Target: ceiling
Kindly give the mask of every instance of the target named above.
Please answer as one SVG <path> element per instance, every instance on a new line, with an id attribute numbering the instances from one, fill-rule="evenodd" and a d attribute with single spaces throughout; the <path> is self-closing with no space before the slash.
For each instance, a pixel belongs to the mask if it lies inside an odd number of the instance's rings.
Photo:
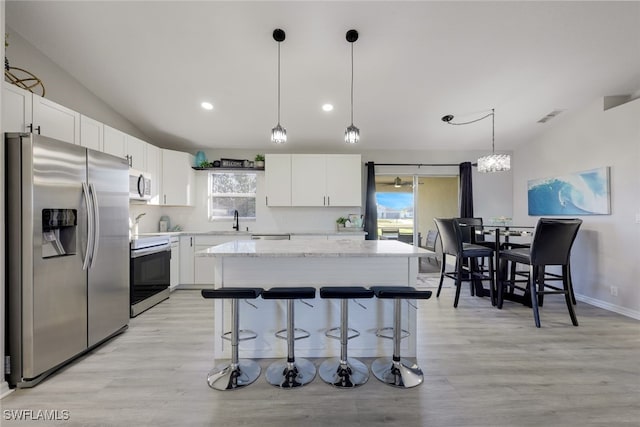
<path id="1" fill-rule="evenodd" d="M 281 123 L 289 132 L 285 151 L 331 151 L 348 150 L 343 141 L 344 128 L 349 125 L 350 45 L 345 39 L 346 30 L 357 29 L 361 36 L 354 46 L 354 124 L 361 129 L 361 140 L 353 150 L 482 150 L 491 148 L 491 119 L 466 126 L 449 126 L 439 119 L 450 112 L 461 120 L 475 119 L 495 107 L 496 150 L 513 149 L 563 118 L 571 110 L 604 96 L 639 93 L 640 85 L 640 2 L 364 2 L 294 2 L 76 1 L 66 2 L 6 1 L 6 24 L 140 129 L 156 145 L 177 148 L 275 149 L 268 138 L 277 120 L 277 44 L 271 36 L 275 27 L 286 30 L 286 39 L 281 46 Z M 544 125 L 536 121 L 557 108 L 567 111 Z M 204 111 L 199 104 L 206 100 L 214 103 L 213 111 Z M 328 101 L 336 107 L 326 114 L 320 106 Z"/>

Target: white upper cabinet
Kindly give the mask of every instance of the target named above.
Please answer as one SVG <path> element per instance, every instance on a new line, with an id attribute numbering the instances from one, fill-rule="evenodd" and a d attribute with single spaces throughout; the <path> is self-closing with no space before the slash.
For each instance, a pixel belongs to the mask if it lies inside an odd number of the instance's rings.
<path id="1" fill-rule="evenodd" d="M 192 166 L 194 162 L 194 156 L 187 153 L 171 150 L 161 149 L 162 165 L 162 182 L 161 187 L 162 191 L 161 204 L 173 206 L 193 206 L 195 203 L 195 175 Z"/>
<path id="2" fill-rule="evenodd" d="M 327 206 L 361 206 L 362 202 L 362 163 L 360 155 L 326 155 L 326 184 Z"/>
<path id="3" fill-rule="evenodd" d="M 146 172 L 151 180 L 151 197 L 147 204 L 156 205 L 162 204 L 160 202 L 160 187 L 159 189 L 161 170 L 162 167 L 160 157 L 160 149 L 150 144 L 146 144 Z"/>
<path id="4" fill-rule="evenodd" d="M 128 158 L 126 150 L 126 139 L 127 135 L 123 132 L 117 129 L 111 127 L 107 125 L 104 125 L 104 138 L 103 140 L 104 152 L 112 155 L 124 158 Z"/>
<path id="5" fill-rule="evenodd" d="M 129 166 L 137 171 L 146 172 L 146 149 L 148 144 L 144 141 L 106 125 L 104 127 L 104 152 L 117 156 L 125 158 L 129 161 Z"/>
<path id="6" fill-rule="evenodd" d="M 20 88 L 7 82 L 3 82 L 3 93 L 2 108 L 3 128 L 4 132 L 32 132 L 74 144 L 80 144 L 80 114 L 59 104 Z"/>
<path id="7" fill-rule="evenodd" d="M 127 154 L 129 157 L 130 167 L 136 170 L 143 171 L 147 171 L 146 166 L 146 142 L 130 135 L 126 135 L 126 146 Z"/>
<path id="8" fill-rule="evenodd" d="M 361 156 L 348 154 L 311 155 L 307 154 L 293 154 L 291 162 L 291 206 L 317 206 L 354 207 L 361 206 L 362 194 L 362 175 Z"/>
<path id="9" fill-rule="evenodd" d="M 291 179 L 291 154 L 265 154 L 265 177 L 266 197 L 265 201 L 267 206 L 291 206 L 291 188 L 292 184 Z"/>
<path id="10" fill-rule="evenodd" d="M 80 144 L 80 114 L 74 111 L 40 96 L 32 94 L 33 106 L 33 129 L 42 135 L 75 144 Z"/>
<path id="11" fill-rule="evenodd" d="M 301 207 L 328 206 L 361 206 L 362 194 L 362 168 L 360 155 L 342 154 L 267 154 L 265 160 L 266 206 L 297 206 Z"/>
<path id="12" fill-rule="evenodd" d="M 327 206 L 326 179 L 326 155 L 308 154 L 292 154 L 291 179 L 291 201 L 292 206 Z"/>
<path id="13" fill-rule="evenodd" d="M 2 113 L 2 126 L 4 132 L 29 132 L 28 126 L 33 123 L 32 116 L 32 93 L 7 82 L 3 82 Z"/>
<path id="14" fill-rule="evenodd" d="M 103 151 L 104 124 L 81 114 L 80 119 L 80 144 L 84 147 L 99 151 Z"/>

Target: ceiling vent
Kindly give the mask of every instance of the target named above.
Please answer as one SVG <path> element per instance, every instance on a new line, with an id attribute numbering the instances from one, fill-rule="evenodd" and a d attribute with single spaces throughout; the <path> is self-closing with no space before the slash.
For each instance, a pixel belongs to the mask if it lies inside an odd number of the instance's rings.
<path id="1" fill-rule="evenodd" d="M 564 111 L 565 110 L 553 110 L 553 111 L 549 113 L 545 116 L 538 120 L 538 123 L 545 123 L 558 115 Z"/>

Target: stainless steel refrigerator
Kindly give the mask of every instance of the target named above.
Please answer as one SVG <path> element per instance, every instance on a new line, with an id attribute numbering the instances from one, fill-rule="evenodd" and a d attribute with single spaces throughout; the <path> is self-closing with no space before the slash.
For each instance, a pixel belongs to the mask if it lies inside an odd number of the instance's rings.
<path id="1" fill-rule="evenodd" d="M 6 287 L 8 339 L 7 348 L 9 372 L 5 371 L 9 384 L 30 388 L 60 366 L 126 328 L 129 318 L 128 168 L 126 160 L 79 146 L 33 134 L 9 133 L 5 135 L 6 159 L 6 196 L 7 276 Z"/>

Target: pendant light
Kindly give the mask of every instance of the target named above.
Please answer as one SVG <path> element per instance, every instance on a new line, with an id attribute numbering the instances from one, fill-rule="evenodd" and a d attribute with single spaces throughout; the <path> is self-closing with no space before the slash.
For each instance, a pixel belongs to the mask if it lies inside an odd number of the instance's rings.
<path id="1" fill-rule="evenodd" d="M 277 88 L 278 86 L 277 104 L 278 114 L 277 112 L 278 120 L 277 125 L 272 129 L 271 134 L 271 141 L 277 144 L 283 144 L 287 141 L 286 129 L 280 125 L 280 43 L 285 40 L 286 35 L 283 29 L 275 29 L 273 32 L 273 38 L 278 44 L 278 81 Z"/>
<path id="2" fill-rule="evenodd" d="M 346 128 L 345 133 L 345 143 L 352 144 L 356 144 L 359 140 L 359 130 L 353 123 L 353 80 L 354 82 L 353 74 L 353 46 L 354 42 L 358 40 L 358 33 L 355 29 L 350 29 L 346 34 L 346 39 L 351 45 L 351 124 Z"/>
<path id="3" fill-rule="evenodd" d="M 451 115 L 442 116 L 442 121 L 452 125 L 464 125 L 474 123 L 489 117 L 492 117 L 492 153 L 488 155 L 478 158 L 477 163 L 478 171 L 484 173 L 491 172 L 510 171 L 510 155 L 506 154 L 495 154 L 495 109 L 491 109 L 491 113 L 477 119 L 466 122 L 460 122 L 456 123 L 452 122 L 455 116 Z"/>

